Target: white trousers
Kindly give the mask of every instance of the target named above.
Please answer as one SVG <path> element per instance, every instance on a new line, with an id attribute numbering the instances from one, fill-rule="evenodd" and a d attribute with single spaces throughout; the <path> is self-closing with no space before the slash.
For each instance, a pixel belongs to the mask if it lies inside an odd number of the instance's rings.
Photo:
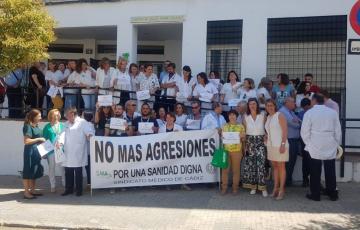
<path id="1" fill-rule="evenodd" d="M 56 173 L 55 175 L 57 164 L 56 166 L 55 159 L 55 155 L 54 153 L 52 154 L 47 156 L 47 160 L 49 168 L 49 173 L 48 173 L 50 185 L 52 189 L 56 188 Z M 65 171 L 64 167 L 60 166 L 57 167 L 60 167 L 62 180 L 62 185 L 65 186 Z"/>

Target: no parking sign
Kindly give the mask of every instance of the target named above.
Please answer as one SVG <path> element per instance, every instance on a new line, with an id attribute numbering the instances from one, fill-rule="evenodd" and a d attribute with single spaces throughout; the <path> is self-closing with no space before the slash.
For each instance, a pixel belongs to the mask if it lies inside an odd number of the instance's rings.
<path id="1" fill-rule="evenodd" d="M 360 35 L 360 1 L 357 1 L 353 7 L 352 7 L 349 18 L 350 18 L 350 23 L 354 31 L 359 35 Z"/>

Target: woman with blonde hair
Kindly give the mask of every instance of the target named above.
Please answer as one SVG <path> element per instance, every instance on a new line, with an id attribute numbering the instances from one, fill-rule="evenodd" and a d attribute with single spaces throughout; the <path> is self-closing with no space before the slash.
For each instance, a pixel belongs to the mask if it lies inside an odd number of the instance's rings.
<path id="1" fill-rule="evenodd" d="M 43 167 L 41 164 L 41 157 L 36 146 L 46 140 L 41 136 L 41 130 L 38 125 L 41 119 L 41 113 L 38 109 L 33 109 L 25 115 L 26 116 L 23 128 L 24 144 L 24 162 L 22 174 L 24 190 L 24 199 L 34 199 L 38 196 L 43 195 L 39 193 L 35 193 L 35 180 L 43 176 Z"/>
<path id="2" fill-rule="evenodd" d="M 48 115 L 48 119 L 49 123 L 45 125 L 44 129 L 43 130 L 43 137 L 47 140 L 54 144 L 58 139 L 60 135 L 64 130 L 64 125 L 60 122 L 61 116 L 60 111 L 57 109 L 53 109 L 49 111 Z M 56 183 L 55 170 L 56 166 L 55 157 L 54 151 L 52 151 L 47 154 L 47 160 L 49 167 L 49 172 L 48 174 L 51 187 L 51 191 L 52 193 L 56 192 Z M 65 184 L 65 180 L 64 175 L 62 175 L 63 186 Z M 62 166 L 62 174 L 65 174 L 64 173 L 64 169 Z"/>

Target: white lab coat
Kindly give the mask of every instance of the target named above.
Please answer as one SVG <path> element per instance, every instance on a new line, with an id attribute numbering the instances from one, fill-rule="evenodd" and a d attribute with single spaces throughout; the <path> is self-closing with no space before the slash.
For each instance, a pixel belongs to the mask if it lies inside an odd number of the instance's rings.
<path id="1" fill-rule="evenodd" d="M 67 121 L 65 124 L 65 130 L 63 134 L 64 135 L 61 139 L 64 146 L 64 153 L 66 157 L 66 161 L 62 163 L 64 167 L 82 167 L 87 165 L 87 136 L 94 135 L 94 130 L 91 126 L 91 123 L 89 123 L 85 120 L 77 116 L 73 124 Z"/>
<path id="2" fill-rule="evenodd" d="M 175 72 L 171 78 L 169 78 L 169 73 L 167 73 L 162 80 L 161 84 L 171 83 L 175 83 L 175 84 L 182 78 L 176 73 Z M 175 87 L 171 88 L 162 89 L 162 91 L 161 95 L 165 95 L 165 91 L 167 96 L 172 96 L 172 97 L 176 96 L 176 91 Z"/>
<path id="3" fill-rule="evenodd" d="M 201 123 L 201 128 L 202 130 L 211 129 L 221 128 L 226 124 L 226 120 L 225 119 L 221 114 L 219 117 L 219 125 L 217 119 L 215 117 L 214 112 L 210 112 L 204 117 Z"/>
<path id="4" fill-rule="evenodd" d="M 301 136 L 305 144 L 305 150 L 307 150 L 312 158 L 322 160 L 326 160 L 335 159 L 336 155 L 337 149 L 341 142 L 341 127 L 338 115 L 334 110 L 328 108 L 324 105 L 315 105 L 314 107 L 306 112 L 302 123 L 301 132 Z"/>

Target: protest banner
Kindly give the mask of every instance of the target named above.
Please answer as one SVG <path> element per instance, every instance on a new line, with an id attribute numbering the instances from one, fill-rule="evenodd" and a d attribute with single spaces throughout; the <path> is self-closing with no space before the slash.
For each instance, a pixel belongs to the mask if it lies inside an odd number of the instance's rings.
<path id="1" fill-rule="evenodd" d="M 210 164 L 214 151 L 219 145 L 219 136 L 217 130 L 200 130 L 194 131 L 163 133 L 143 136 L 125 137 L 109 137 L 95 136 L 91 138 L 90 148 L 91 158 L 91 189 L 140 186 L 180 184 L 203 183 L 218 182 L 218 171 Z"/>

